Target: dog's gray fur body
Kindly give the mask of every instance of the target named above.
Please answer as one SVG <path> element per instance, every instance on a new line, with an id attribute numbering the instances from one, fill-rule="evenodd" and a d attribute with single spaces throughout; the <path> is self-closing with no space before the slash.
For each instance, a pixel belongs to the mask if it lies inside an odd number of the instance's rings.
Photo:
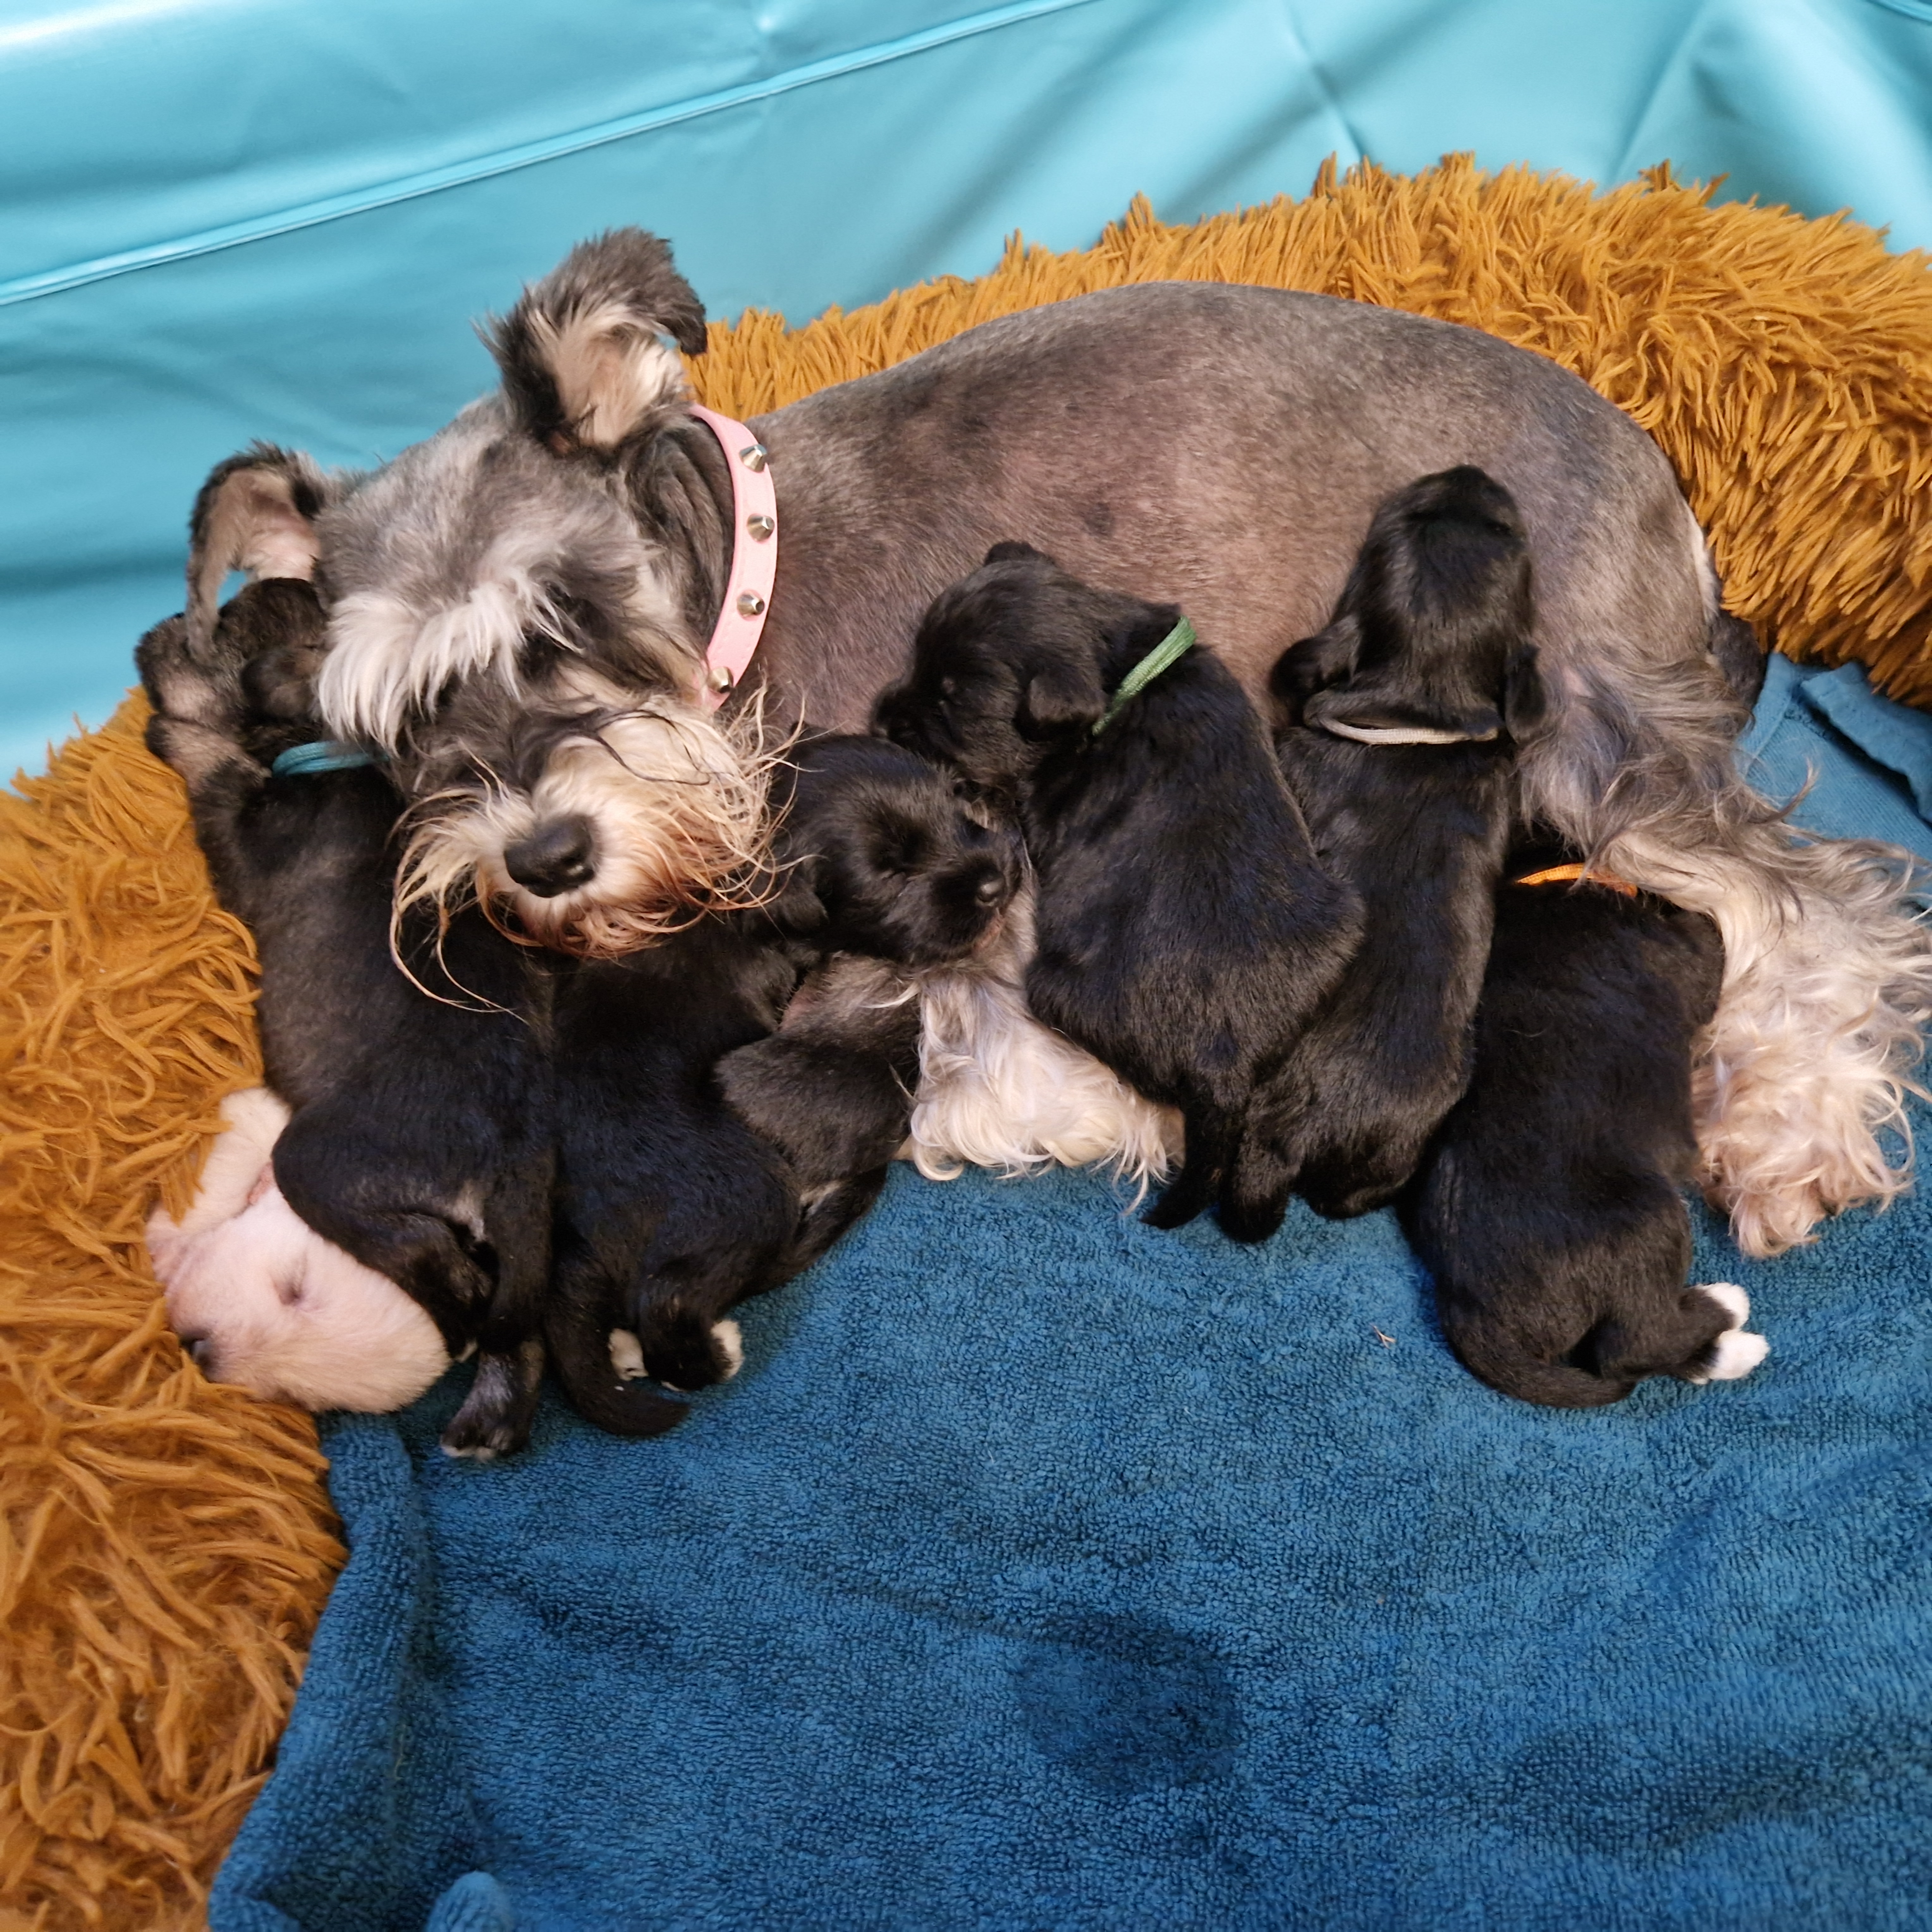
<path id="1" fill-rule="evenodd" d="M 1705 1060 L 1703 1142 L 1713 1184 L 1759 1252 L 1802 1239 L 1818 1214 L 1902 1187 L 1874 1131 L 1894 1120 L 1932 993 L 1932 971 L 1886 856 L 1840 845 L 1796 845 L 1730 764 L 1744 706 L 1724 673 L 1736 641 L 1702 538 L 1666 460 L 1634 422 L 1556 365 L 1474 330 L 1305 292 L 1180 283 L 1122 287 L 987 323 L 905 363 L 754 419 L 776 482 L 780 530 L 777 583 L 755 670 L 766 718 L 852 730 L 902 666 L 919 614 L 995 540 L 1019 537 L 1051 550 L 1078 575 L 1186 608 L 1255 694 L 1285 646 L 1319 628 L 1340 593 L 1376 502 L 1420 474 L 1472 464 L 1498 480 L 1522 506 L 1540 592 L 1535 636 L 1553 724 L 1521 761 L 1520 806 L 1624 875 L 1719 918 L 1732 975 Z M 586 244 L 520 302 L 493 334 L 506 388 L 381 471 L 328 480 L 274 451 L 296 500 L 320 485 L 319 582 L 334 612 L 321 697 L 333 729 L 382 740 L 428 808 L 415 886 L 434 896 L 476 884 L 541 938 L 584 950 L 621 950 L 666 928 L 678 898 L 712 904 L 758 838 L 754 760 L 694 702 L 703 652 L 726 580 L 732 514 L 728 458 L 687 416 L 682 365 L 655 331 L 695 348 L 692 296 L 660 244 L 629 230 Z M 532 884 L 506 862 L 567 819 L 596 832 L 595 878 Z M 684 813 L 674 837 L 650 814 Z"/>
<path id="2" fill-rule="evenodd" d="M 1661 452 L 1624 415 L 1555 364 L 1473 330 L 1312 294 L 1182 283 L 1102 292 L 986 324 L 880 374 L 825 391 L 752 424 L 770 448 L 783 518 L 778 581 L 761 652 L 764 676 L 815 719 L 856 729 L 876 692 L 902 669 L 917 620 L 938 590 L 974 568 L 991 543 L 1022 534 L 1078 576 L 1183 608 L 1257 697 L 1281 651 L 1328 620 L 1376 504 L 1419 475 L 1468 462 L 1488 470 L 1526 506 L 1542 606 L 1538 638 L 1578 698 L 1602 702 L 1594 680 L 1641 650 L 1732 730 L 1737 715 L 1708 650 L 1714 602 L 1694 524 Z"/>

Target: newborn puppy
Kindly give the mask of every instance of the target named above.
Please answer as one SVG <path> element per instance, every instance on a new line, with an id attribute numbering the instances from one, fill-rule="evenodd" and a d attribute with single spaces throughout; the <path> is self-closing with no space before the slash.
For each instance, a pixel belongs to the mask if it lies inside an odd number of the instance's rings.
<path id="1" fill-rule="evenodd" d="M 782 1156 L 726 1105 L 712 1072 L 724 1056 L 772 1031 L 796 984 L 796 969 L 782 940 L 760 914 L 740 914 L 704 918 L 650 947 L 615 961 L 584 962 L 559 980 L 556 1010 L 556 1181 L 554 1280 L 543 1325 L 551 1360 L 572 1402 L 589 1420 L 621 1435 L 652 1436 L 675 1426 L 686 1411 L 640 1376 L 686 1391 L 706 1386 L 734 1373 L 742 1356 L 732 1306 L 781 1283 L 802 1267 L 800 1189 Z"/>
<path id="2" fill-rule="evenodd" d="M 906 1138 L 920 1070 L 921 982 L 930 971 L 970 955 L 998 926 L 1020 881 L 1022 857 L 1012 833 L 983 809 L 962 801 L 952 782 L 926 760 L 877 738 L 826 736 L 799 748 L 776 848 L 786 884 L 772 914 L 814 970 L 792 1000 L 779 1032 L 726 1055 L 717 1072 L 724 1096 L 748 1124 L 784 1153 L 800 1185 L 822 1249 L 876 1198 L 892 1156 Z"/>
<path id="3" fill-rule="evenodd" d="M 1259 1106 L 1244 1157 L 1272 1164 L 1323 1215 L 1359 1215 L 1388 1202 L 1413 1174 L 1428 1138 L 1466 1084 L 1474 1011 L 1489 950 L 1496 890 L 1512 814 L 1514 743 L 1540 721 L 1544 698 L 1535 666 L 1530 554 L 1521 518 L 1509 494 L 1479 470 L 1466 466 L 1419 479 L 1380 505 L 1334 618 L 1323 631 L 1284 652 L 1271 679 L 1280 720 L 1275 747 L 1323 862 L 1360 895 L 1365 925 L 1351 967 Z"/>
<path id="4" fill-rule="evenodd" d="M 766 911 L 705 920 L 623 962 L 581 966 L 558 992 L 560 1180 L 555 1297 L 545 1329 L 551 1354 L 572 1401 L 590 1420 L 622 1434 L 655 1434 L 686 1413 L 642 1378 L 688 1391 L 734 1373 L 741 1354 L 733 1306 L 785 1282 L 818 1258 L 876 1198 L 892 1154 L 904 1136 L 919 1052 L 916 974 L 970 950 L 999 918 L 1018 874 L 1017 844 L 925 760 L 873 738 L 808 739 L 796 750 L 775 845 L 777 893 Z"/>
<path id="5" fill-rule="evenodd" d="M 260 1157 L 229 1229 L 217 1240 L 200 1209 L 179 1227 L 158 1217 L 150 1243 L 178 1329 L 208 1376 L 316 1407 L 391 1408 L 422 1392 L 472 1342 L 485 1357 L 470 1397 L 444 1436 L 452 1450 L 491 1453 L 521 1441 L 542 1368 L 530 1341 L 548 1270 L 550 1156 L 544 1029 L 548 985 L 541 970 L 473 913 L 458 915 L 442 934 L 418 920 L 396 934 L 413 982 L 390 956 L 398 794 L 380 768 L 364 762 L 277 772 L 277 757 L 317 736 L 308 694 L 323 640 L 323 614 L 308 582 L 272 578 L 248 585 L 200 640 L 177 617 L 148 634 L 136 656 L 154 712 L 148 742 L 184 778 L 197 835 L 221 902 L 252 928 L 262 969 L 258 1011 L 268 1085 L 290 1114 L 269 1150 L 258 1118 L 220 1158 L 224 1169 Z"/>
<path id="6" fill-rule="evenodd" d="M 1513 1396 L 1550 1406 L 1597 1406 L 1623 1400 L 1643 1377 L 1661 1374 L 1696 1383 L 1746 1375 L 1767 1352 L 1763 1337 L 1742 1332 L 1749 1303 L 1731 1284 L 1686 1287 L 1693 1249 L 1682 1194 L 1697 1166 L 1690 1100 L 1692 1046 L 1714 1012 L 1724 965 L 1721 943 L 1712 920 L 1627 887 L 1554 882 L 1505 884 L 1498 892 L 1491 954 L 1478 1009 L 1472 1078 L 1429 1151 L 1403 1216 L 1415 1250 L 1434 1276 L 1439 1319 L 1452 1350 L 1480 1380 Z"/>
<path id="7" fill-rule="evenodd" d="M 158 1209 L 146 1229 L 151 1261 L 166 1291 L 169 1318 L 211 1379 L 238 1381 L 257 1395 L 316 1409 L 348 1407 L 382 1413 L 406 1405 L 448 1364 L 446 1344 L 430 1316 L 387 1277 L 364 1267 L 297 1218 L 274 1183 L 271 1162 L 275 1141 L 289 1120 L 289 1109 L 266 1088 L 231 1094 L 221 1106 L 228 1126 L 208 1154 L 192 1206 L 178 1224 Z"/>
<path id="8" fill-rule="evenodd" d="M 1239 1158 L 1256 1087 L 1274 1074 L 1340 975 L 1360 928 L 1354 896 L 1321 868 L 1262 725 L 1228 670 L 1207 652 L 1184 648 L 1178 610 L 1081 584 L 1028 545 L 1000 544 L 979 571 L 941 594 L 920 624 L 908 678 L 879 700 L 878 722 L 896 741 L 953 766 L 970 784 L 1015 806 L 1036 881 L 1036 947 L 1024 982 L 1032 1012 L 1185 1121 L 1184 1163 L 1146 1217 L 1156 1226 L 1178 1226 L 1218 1200 L 1224 1230 L 1238 1240 L 1262 1239 L 1279 1223 L 1287 1182 L 1257 1187 Z M 1154 652 L 1168 639 L 1181 649 L 1156 671 Z"/>

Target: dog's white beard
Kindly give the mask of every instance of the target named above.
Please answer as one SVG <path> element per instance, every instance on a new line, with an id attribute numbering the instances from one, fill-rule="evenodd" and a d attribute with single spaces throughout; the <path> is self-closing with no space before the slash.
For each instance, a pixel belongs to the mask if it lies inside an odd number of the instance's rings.
<path id="1" fill-rule="evenodd" d="M 1695 1091 L 1700 1142 L 1712 1204 L 1728 1209 L 1738 1244 L 1748 1255 L 1768 1256 L 1810 1239 L 1815 1222 L 1859 1201 L 1885 1205 L 1912 1185 L 1911 1157 L 1892 1165 L 1876 1135 L 1884 1126 L 1904 1127 L 1904 1103 L 1932 1005 L 1932 953 L 1925 928 L 1902 911 L 1898 857 L 1868 847 L 1822 839 L 1794 844 L 1783 825 L 1769 824 L 1737 835 L 1743 850 L 1682 850 L 1640 830 L 1614 840 L 1603 856 L 1608 870 L 1716 920 L 1725 945 L 1726 970 L 1720 1006 L 1696 1062 Z"/>
<path id="2" fill-rule="evenodd" d="M 1034 1018 L 1024 1005 L 1023 980 L 1035 946 L 1031 884 L 1016 894 L 992 938 L 970 960 L 921 976 L 921 1077 L 910 1124 L 910 1157 L 920 1172 L 931 1180 L 956 1179 L 969 1163 L 1016 1176 L 1058 1165 L 1106 1164 L 1140 1189 L 1165 1177 L 1181 1154 L 1182 1128 L 1178 1113 L 1150 1102 L 1090 1054 Z"/>
<path id="3" fill-rule="evenodd" d="M 697 709 L 668 704 L 626 712 L 591 736 L 561 743 L 531 791 L 465 791 L 426 802 L 429 815 L 410 842 L 398 887 L 399 908 L 422 901 L 452 908 L 473 896 L 495 921 L 515 935 L 586 957 L 615 957 L 654 942 L 704 914 L 755 904 L 766 840 L 765 797 L 773 755 L 764 748 L 755 714 L 724 725 Z M 508 876 L 503 853 L 546 823 L 580 815 L 593 828 L 596 873 L 583 886 L 545 898 L 525 890 Z"/>
<path id="4" fill-rule="evenodd" d="M 231 1096 L 223 1105 L 230 1126 L 210 1154 L 194 1204 L 178 1225 L 158 1209 L 146 1230 L 150 1256 L 176 1331 L 206 1340 L 205 1370 L 212 1380 L 240 1385 L 256 1396 L 316 1410 L 337 1408 L 382 1413 L 400 1408 L 426 1390 L 448 1366 L 449 1358 L 435 1323 L 400 1287 L 326 1240 L 298 1219 L 275 1187 L 268 1159 L 288 1112 L 274 1096 L 260 1088 Z"/>

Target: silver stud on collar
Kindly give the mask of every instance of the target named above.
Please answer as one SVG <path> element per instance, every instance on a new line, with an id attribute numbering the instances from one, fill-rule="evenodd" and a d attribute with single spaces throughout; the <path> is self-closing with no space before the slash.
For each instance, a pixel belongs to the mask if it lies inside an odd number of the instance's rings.
<path id="1" fill-rule="evenodd" d="M 749 470 L 754 472 L 762 472 L 766 467 L 767 452 L 763 444 L 755 442 L 739 451 L 740 460 Z"/>
<path id="2" fill-rule="evenodd" d="M 706 675 L 706 682 L 710 688 L 722 694 L 728 694 L 735 686 L 735 675 L 728 666 L 721 664 L 709 668 Z"/>
<path id="3" fill-rule="evenodd" d="M 767 540 L 774 534 L 776 526 L 773 518 L 762 514 L 754 514 L 747 518 L 745 527 L 748 533 L 753 539 L 761 542 Z"/>
<path id="4" fill-rule="evenodd" d="M 748 619 L 761 614 L 766 608 L 764 598 L 754 591 L 746 590 L 737 597 L 736 607 L 740 615 Z"/>

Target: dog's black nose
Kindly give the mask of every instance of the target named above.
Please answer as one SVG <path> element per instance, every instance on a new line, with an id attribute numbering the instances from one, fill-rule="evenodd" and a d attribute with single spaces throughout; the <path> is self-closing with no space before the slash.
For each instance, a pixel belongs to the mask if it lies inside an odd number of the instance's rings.
<path id="1" fill-rule="evenodd" d="M 575 815 L 543 825 L 530 837 L 506 848 L 503 862 L 512 879 L 538 898 L 552 897 L 585 884 L 595 873 L 593 834 L 588 820 Z"/>

